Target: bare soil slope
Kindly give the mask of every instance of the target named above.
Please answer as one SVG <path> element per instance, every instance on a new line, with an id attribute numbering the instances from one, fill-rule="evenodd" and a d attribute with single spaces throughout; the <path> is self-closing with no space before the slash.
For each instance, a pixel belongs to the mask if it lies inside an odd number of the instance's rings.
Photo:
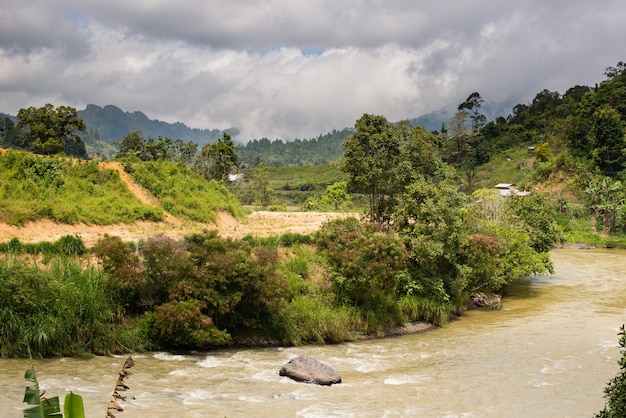
<path id="1" fill-rule="evenodd" d="M 307 234 L 316 231 L 326 220 L 350 216 L 342 213 L 302 212 L 263 212 L 254 212 L 241 221 L 237 220 L 225 213 L 219 213 L 217 224 L 203 224 L 184 222 L 167 213 L 165 222 L 137 222 L 130 224 L 119 224 L 102 226 L 80 224 L 70 225 L 57 223 L 49 220 L 30 222 L 21 227 L 18 227 L 0 223 L 0 242 L 5 242 L 17 237 L 21 242 L 30 243 L 46 241 L 53 242 L 66 235 L 75 235 L 81 238 L 86 245 L 90 246 L 106 234 L 119 237 L 126 241 L 135 241 L 150 236 L 162 234 L 174 238 L 180 238 L 187 234 L 204 230 L 217 230 L 222 237 L 240 238 L 249 235 L 261 237 L 291 233 Z M 157 199 L 133 180 L 118 162 L 100 163 L 100 167 L 117 170 L 121 178 L 135 196 L 146 205 L 157 205 Z"/>

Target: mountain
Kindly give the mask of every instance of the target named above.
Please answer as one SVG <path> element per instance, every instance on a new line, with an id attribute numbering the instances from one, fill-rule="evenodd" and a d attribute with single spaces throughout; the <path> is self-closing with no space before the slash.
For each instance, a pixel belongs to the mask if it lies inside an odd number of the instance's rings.
<path id="1" fill-rule="evenodd" d="M 216 129 L 203 129 L 191 128 L 180 122 L 170 123 L 154 119 L 149 119 L 142 111 L 126 112 L 113 105 L 108 105 L 101 107 L 90 103 L 85 109 L 77 112 L 79 118 L 83 119 L 90 137 L 109 143 L 120 140 L 130 132 L 141 130 L 144 138 L 167 137 L 173 139 L 180 139 L 186 142 L 193 141 L 201 146 L 221 136 L 223 132 L 227 132 L 235 137 L 239 132 L 235 127 L 223 131 Z"/>
<path id="2" fill-rule="evenodd" d="M 448 125 L 457 111 L 458 111 L 458 105 L 448 105 L 439 109 L 409 120 L 413 126 L 423 126 L 430 131 L 440 131 L 442 127 L 442 124 Z M 520 102 L 514 101 L 508 101 L 506 102 L 497 102 L 499 103 L 486 102 L 481 106 L 480 113 L 486 116 L 488 122 L 500 117 L 507 117 L 510 113 L 512 108 Z"/>

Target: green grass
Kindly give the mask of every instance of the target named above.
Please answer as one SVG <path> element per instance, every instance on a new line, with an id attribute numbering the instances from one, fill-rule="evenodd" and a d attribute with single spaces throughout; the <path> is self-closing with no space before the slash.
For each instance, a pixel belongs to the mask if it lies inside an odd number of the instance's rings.
<path id="1" fill-rule="evenodd" d="M 530 162 L 532 155 L 528 154 L 527 145 L 523 144 L 499 153 L 493 156 L 491 160 L 477 169 L 478 183 L 481 188 L 490 188 L 499 183 L 509 183 L 520 184 L 528 177 L 531 172 L 532 166 Z"/>
<path id="2" fill-rule="evenodd" d="M 134 163 L 127 168 L 134 180 L 148 190 L 159 200 L 166 211 L 177 217 L 198 222 L 211 223 L 216 221 L 217 211 L 224 211 L 237 218 L 244 216 L 244 212 L 236 198 L 226 188 L 223 184 L 213 181 L 207 181 L 202 177 L 192 172 L 189 168 L 182 164 L 165 161 Z"/>
<path id="3" fill-rule="evenodd" d="M 143 204 L 133 195 L 115 170 L 100 169 L 96 161 L 84 161 L 74 162 L 68 159 L 48 158 L 22 152 L 9 151 L 5 154 L 0 154 L 0 222 L 22 226 L 25 222 L 46 219 L 68 224 L 81 223 L 103 225 L 118 223 L 128 223 L 141 220 L 163 221 L 163 209 Z"/>
<path id="4" fill-rule="evenodd" d="M 116 344 L 115 337 L 111 331 L 115 314 L 113 305 L 102 284 L 104 276 L 102 270 L 90 266 L 85 269 L 77 259 L 62 257 L 57 257 L 46 268 L 31 265 L 17 260 L 9 261 L 0 261 L 0 295 L 3 301 L 0 311 L 0 320 L 4 324 L 0 333 L 0 356 L 27 356 L 30 350 L 34 356 L 75 356 L 110 353 Z"/>
<path id="5" fill-rule="evenodd" d="M 267 166 L 270 186 L 276 190 L 285 190 L 289 191 L 296 190 L 302 191 L 309 190 L 319 190 L 323 191 L 327 186 L 338 181 L 348 181 L 349 177 L 347 173 L 342 172 L 336 164 L 327 164 L 325 165 L 301 166 Z M 248 176 L 253 175 L 254 169 L 242 170 Z"/>

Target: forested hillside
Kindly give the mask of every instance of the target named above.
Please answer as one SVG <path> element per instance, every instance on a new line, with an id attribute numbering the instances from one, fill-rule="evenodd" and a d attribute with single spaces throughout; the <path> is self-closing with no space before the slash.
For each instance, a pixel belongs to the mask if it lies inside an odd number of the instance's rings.
<path id="1" fill-rule="evenodd" d="M 240 147 L 236 151 L 243 163 L 247 166 L 255 166 L 262 162 L 270 166 L 289 165 L 316 165 L 327 164 L 343 156 L 343 142 L 354 130 L 346 128 L 340 131 L 334 130 L 333 132 L 310 139 L 298 139 L 286 142 L 279 139 L 272 141 L 266 138 L 255 139 Z"/>
<path id="2" fill-rule="evenodd" d="M 88 104 L 86 109 L 78 111 L 78 116 L 84 120 L 89 138 L 98 139 L 110 143 L 121 140 L 126 135 L 134 131 L 141 131 L 145 136 L 155 138 L 159 136 L 195 142 L 202 145 L 219 136 L 223 132 L 218 129 L 199 129 L 191 128 L 180 122 L 170 123 L 154 119 L 150 119 L 141 111 L 126 112 L 113 105 L 109 105 L 102 107 L 92 104 Z M 232 135 L 238 131 L 229 131 Z"/>

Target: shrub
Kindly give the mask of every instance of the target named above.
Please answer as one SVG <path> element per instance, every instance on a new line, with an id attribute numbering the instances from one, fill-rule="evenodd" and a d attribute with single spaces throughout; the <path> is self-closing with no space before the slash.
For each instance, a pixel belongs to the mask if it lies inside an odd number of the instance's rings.
<path id="1" fill-rule="evenodd" d="M 621 373 L 609 381 L 607 386 L 604 391 L 606 400 L 606 404 L 603 410 L 601 410 L 595 417 L 602 418 L 623 418 L 626 410 L 626 334 L 624 325 L 622 325 L 618 334 L 620 338 L 619 341 L 621 355 L 621 359 L 617 363 L 620 365 Z"/>
<path id="2" fill-rule="evenodd" d="M 86 253 L 86 248 L 81 238 L 73 235 L 67 235 L 60 238 L 55 244 L 56 249 L 58 254 L 71 256 L 82 255 Z"/>
<path id="3" fill-rule="evenodd" d="M 394 294 L 399 280 L 398 272 L 402 271 L 407 255 L 403 243 L 395 234 L 381 232 L 379 228 L 372 224 L 362 223 L 355 218 L 348 218 L 330 221 L 324 224 L 317 234 L 315 240 L 318 251 L 324 256 L 333 272 L 332 281 L 335 292 L 341 302 L 357 306 L 367 305 L 372 308 L 380 301 L 384 301 L 387 295 Z"/>

